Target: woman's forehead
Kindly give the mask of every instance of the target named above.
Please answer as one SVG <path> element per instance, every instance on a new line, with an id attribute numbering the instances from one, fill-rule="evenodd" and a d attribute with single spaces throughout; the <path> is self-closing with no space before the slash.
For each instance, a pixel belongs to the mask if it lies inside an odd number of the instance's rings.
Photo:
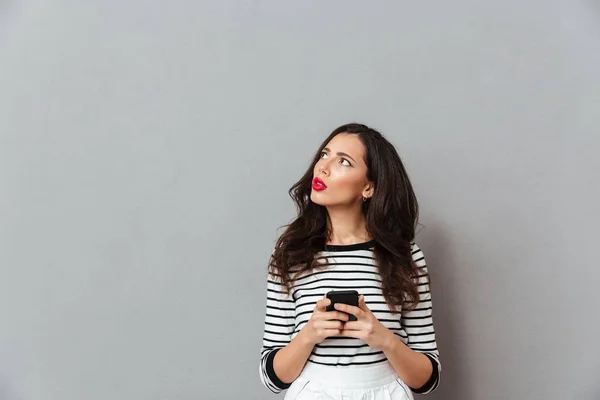
<path id="1" fill-rule="evenodd" d="M 325 147 L 329 149 L 332 153 L 342 152 L 348 154 L 356 160 L 360 160 L 364 159 L 364 155 L 365 151 L 364 146 L 358 135 L 354 134 L 346 134 L 342 133 L 337 135 L 329 141 Z"/>

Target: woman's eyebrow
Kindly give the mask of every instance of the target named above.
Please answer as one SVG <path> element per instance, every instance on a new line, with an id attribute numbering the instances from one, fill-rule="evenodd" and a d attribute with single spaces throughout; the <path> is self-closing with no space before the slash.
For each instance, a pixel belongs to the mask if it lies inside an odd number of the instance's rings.
<path id="1" fill-rule="evenodd" d="M 336 155 L 341 156 L 347 157 L 349 158 L 356 163 L 356 161 L 351 156 L 346 153 L 342 152 L 337 152 Z M 330 152 L 330 149 L 326 147 L 323 150 L 327 152 Z"/>

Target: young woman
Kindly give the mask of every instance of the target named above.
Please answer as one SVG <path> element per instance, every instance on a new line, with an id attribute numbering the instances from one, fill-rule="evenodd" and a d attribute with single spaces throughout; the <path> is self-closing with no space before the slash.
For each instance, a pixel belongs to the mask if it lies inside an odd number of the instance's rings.
<path id="1" fill-rule="evenodd" d="M 364 125 L 348 124 L 338 128 L 322 143 L 308 170 L 289 192 L 297 205 L 298 215 L 279 238 L 270 260 L 265 324 L 260 363 L 260 377 L 264 385 L 276 394 L 287 388 L 286 400 L 315 399 L 413 399 L 413 393 L 430 393 L 438 386 L 441 368 L 432 319 L 432 307 L 428 272 L 422 251 L 413 241 L 418 215 L 417 201 L 405 169 L 394 147 L 378 132 Z M 334 310 L 327 311 L 330 300 L 324 296 L 330 290 L 354 289 L 360 293 L 358 307 L 337 303 Z M 349 314 L 356 316 L 356 321 L 349 321 Z"/>

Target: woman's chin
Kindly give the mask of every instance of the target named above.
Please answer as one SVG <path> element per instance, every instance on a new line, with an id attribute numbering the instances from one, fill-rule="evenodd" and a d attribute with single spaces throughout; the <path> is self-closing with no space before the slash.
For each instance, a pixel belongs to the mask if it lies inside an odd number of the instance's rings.
<path id="1" fill-rule="evenodd" d="M 318 205 L 324 206 L 328 205 L 327 201 L 321 196 L 319 192 L 317 192 L 313 191 L 310 196 L 310 200 L 314 203 Z"/>

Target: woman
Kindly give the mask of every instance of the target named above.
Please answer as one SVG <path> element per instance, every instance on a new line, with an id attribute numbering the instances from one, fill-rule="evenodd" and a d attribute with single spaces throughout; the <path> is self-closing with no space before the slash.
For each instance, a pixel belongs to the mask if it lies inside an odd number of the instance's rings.
<path id="1" fill-rule="evenodd" d="M 364 125 L 350 124 L 337 128 L 320 146 L 308 171 L 289 191 L 298 208 L 298 215 L 279 238 L 270 260 L 265 325 L 260 364 L 261 382 L 276 394 L 287 388 L 286 400 L 309 399 L 413 399 L 412 393 L 429 393 L 437 387 L 441 369 L 434 331 L 428 273 L 423 254 L 413 240 L 418 216 L 417 201 L 405 169 L 394 147 L 378 132 Z M 330 290 L 354 289 L 360 293 L 358 307 L 337 303 L 332 311 L 325 310 L 331 301 L 324 296 Z M 356 317 L 357 321 L 349 321 L 349 313 Z"/>

